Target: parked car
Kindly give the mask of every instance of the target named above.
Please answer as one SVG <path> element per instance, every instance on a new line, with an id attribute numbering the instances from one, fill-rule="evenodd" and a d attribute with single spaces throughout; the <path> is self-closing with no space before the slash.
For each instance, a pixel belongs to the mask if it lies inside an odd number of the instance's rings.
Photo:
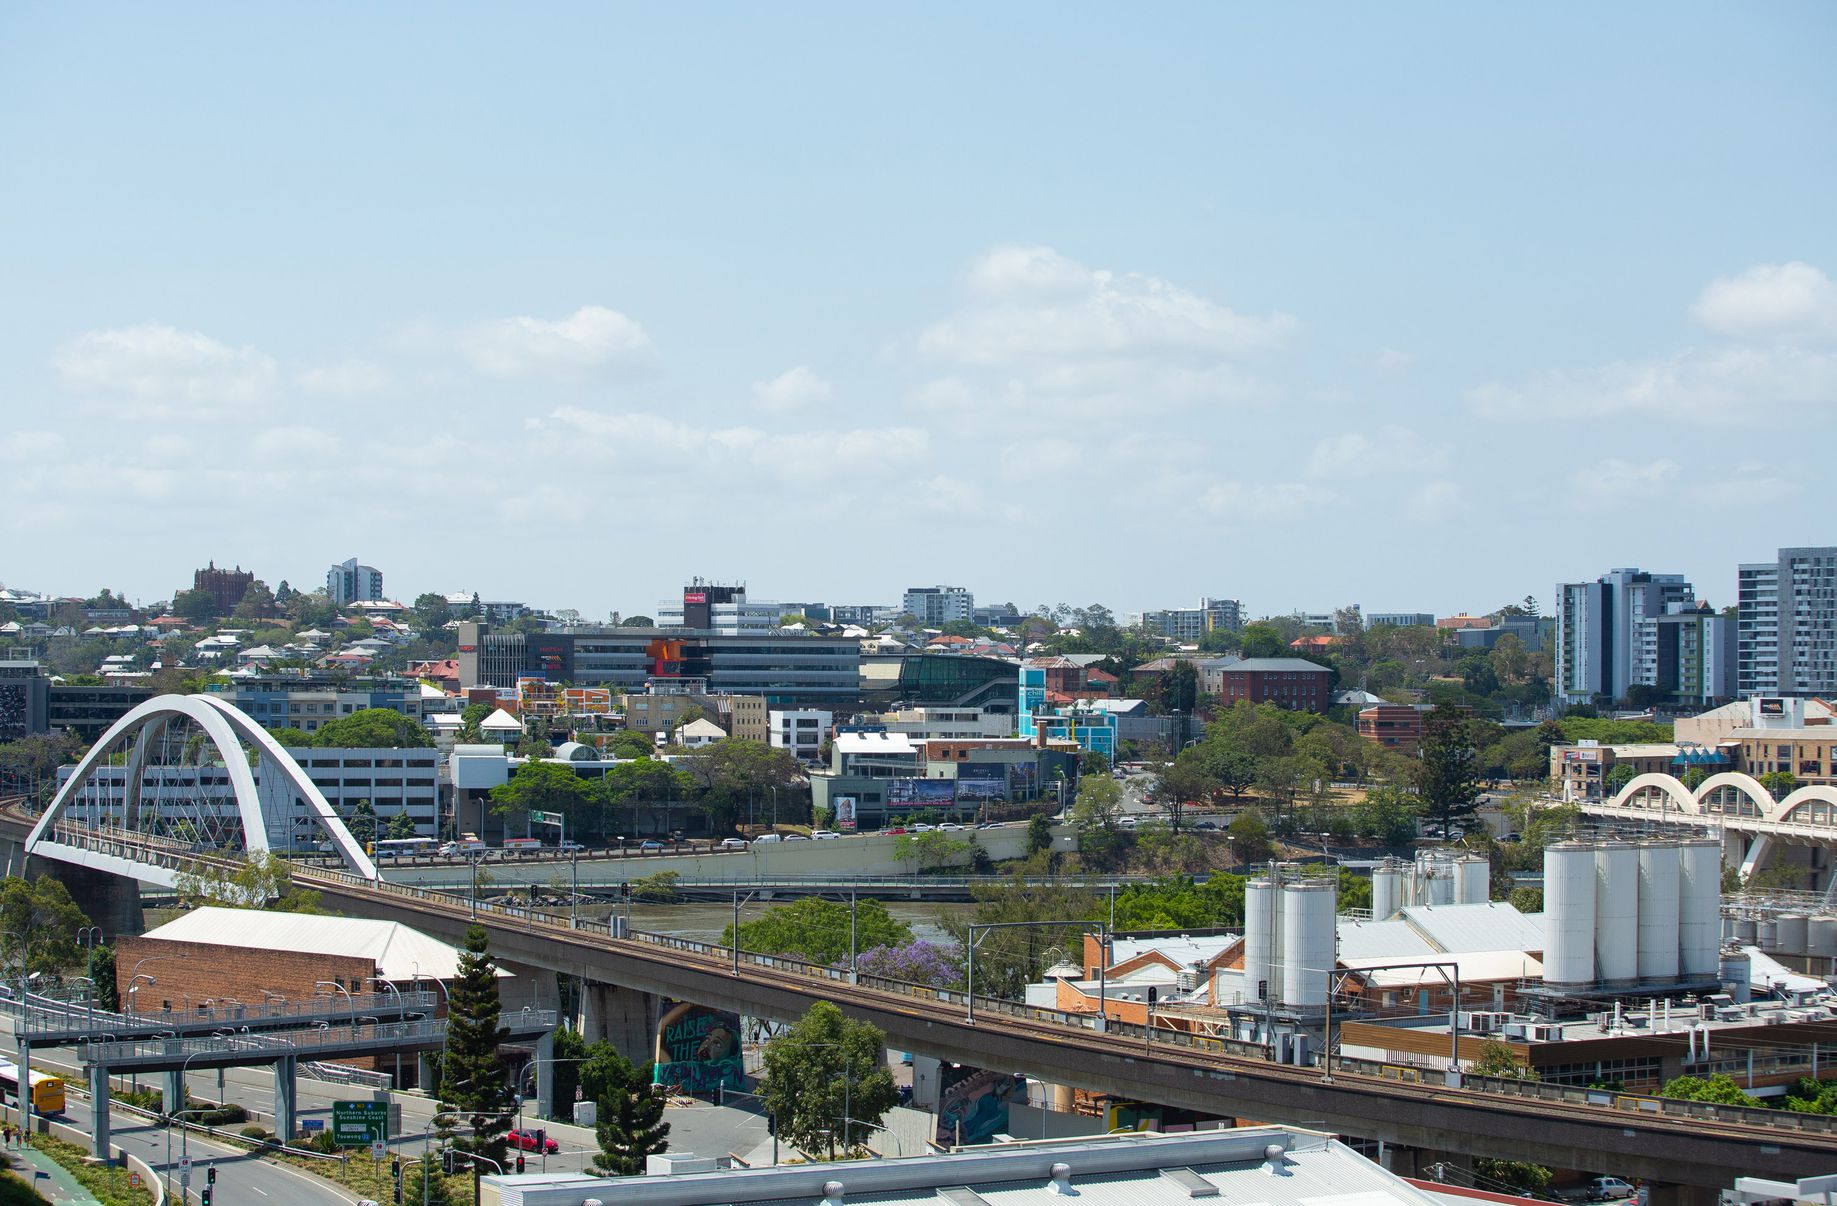
<path id="1" fill-rule="evenodd" d="M 798 842 L 811 840 L 804 835 L 798 834 L 791 834 L 784 837 L 782 841 L 789 842 Z"/>
<path id="2" fill-rule="evenodd" d="M 828 840 L 840 838 L 842 836 L 838 832 L 826 830 L 814 830 L 810 835 L 811 839 L 816 840 Z"/>
<path id="3" fill-rule="evenodd" d="M 910 827 L 910 831 L 914 833 L 920 833 L 931 832 L 935 830 L 936 826 L 924 823 L 920 823 Z"/>
<path id="4" fill-rule="evenodd" d="M 965 830 L 965 826 L 961 824 L 952 822 L 947 822 L 939 825 L 938 830 L 943 831 L 957 832 Z"/>
<path id="5" fill-rule="evenodd" d="M 720 842 L 719 849 L 730 851 L 743 851 L 748 849 L 748 842 L 744 839 L 736 837 L 729 837 Z"/>
<path id="6" fill-rule="evenodd" d="M 1633 1197 L 1636 1192 L 1635 1187 L 1623 1179 L 1612 1176 L 1597 1176 L 1588 1182 L 1585 1193 L 1587 1200 L 1596 1202 L 1621 1200 Z"/>
<path id="7" fill-rule="evenodd" d="M 556 844 L 555 849 L 563 852 L 570 851 L 579 851 L 586 848 L 580 843 L 572 840 L 564 840 Z"/>
<path id="8" fill-rule="evenodd" d="M 901 835 L 907 832 L 906 828 L 902 826 L 895 826 L 897 827 L 886 828 L 879 831 L 884 835 Z"/>
<path id="9" fill-rule="evenodd" d="M 558 1154 L 559 1144 L 554 1138 L 548 1137 L 542 1129 L 529 1129 L 521 1130 L 513 1129 L 507 1133 L 507 1141 L 519 1150 L 540 1152 L 546 1154 Z"/>
<path id="10" fill-rule="evenodd" d="M 753 839 L 753 844 L 757 844 L 776 843 L 784 840 L 778 833 L 766 833 L 758 836 Z"/>
<path id="11" fill-rule="evenodd" d="M 640 851 L 644 853 L 661 852 L 664 848 L 663 843 L 654 839 L 647 839 L 640 844 Z"/>

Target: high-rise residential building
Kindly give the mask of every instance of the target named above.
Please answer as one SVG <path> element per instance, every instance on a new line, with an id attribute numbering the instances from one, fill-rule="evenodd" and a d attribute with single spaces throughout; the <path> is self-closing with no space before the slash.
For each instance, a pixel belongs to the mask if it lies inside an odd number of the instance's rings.
<path id="1" fill-rule="evenodd" d="M 334 566 L 328 571 L 326 582 L 327 595 L 332 604 L 341 607 L 358 602 L 380 600 L 384 598 L 382 576 L 374 567 L 359 565 L 354 557 L 342 563 Z"/>
<path id="2" fill-rule="evenodd" d="M 1363 619 L 1367 628 L 1391 626 L 1406 627 L 1420 626 L 1425 627 L 1434 627 L 1437 619 L 1433 613 L 1380 613 L 1367 614 Z"/>
<path id="3" fill-rule="evenodd" d="M 921 625 L 934 627 L 953 622 L 973 622 L 975 606 L 972 592 L 962 587 L 941 586 L 915 587 L 906 589 L 902 602 L 903 613 L 914 617 Z"/>
<path id="4" fill-rule="evenodd" d="M 1649 641 L 1642 636 L 1642 646 L 1650 643 L 1654 657 L 1641 665 L 1639 682 L 1651 685 L 1666 693 L 1673 704 L 1707 708 L 1736 697 L 1736 622 L 1733 616 L 1719 614 L 1705 602 L 1694 606 L 1679 604 L 1669 613 L 1642 621 L 1652 629 Z"/>
<path id="5" fill-rule="evenodd" d="M 1837 547 L 1780 548 L 1774 562 L 1742 564 L 1738 568 L 1737 685 L 1740 695 L 1828 696 L 1837 692 Z"/>
<path id="6" fill-rule="evenodd" d="M 1243 606 L 1240 601 L 1222 598 L 1202 597 L 1197 608 L 1164 609 L 1144 612 L 1141 618 L 1143 626 L 1171 640 L 1182 641 L 1196 640 L 1209 632 L 1219 630 L 1239 631 L 1243 626 Z"/>
<path id="7" fill-rule="evenodd" d="M 205 568 L 194 571 L 193 590 L 209 594 L 215 602 L 219 613 L 227 615 L 239 605 L 245 593 L 254 580 L 253 572 L 241 570 L 239 566 L 232 570 L 215 567 L 213 560 Z"/>
<path id="8" fill-rule="evenodd" d="M 1555 690 L 1560 703 L 1580 703 L 1596 698 L 1623 699 L 1632 683 L 1657 682 L 1658 632 L 1648 621 L 1675 611 L 1677 605 L 1695 605 L 1694 590 L 1681 574 L 1652 574 L 1635 568 L 1616 569 L 1591 582 L 1563 583 L 1556 587 Z"/>

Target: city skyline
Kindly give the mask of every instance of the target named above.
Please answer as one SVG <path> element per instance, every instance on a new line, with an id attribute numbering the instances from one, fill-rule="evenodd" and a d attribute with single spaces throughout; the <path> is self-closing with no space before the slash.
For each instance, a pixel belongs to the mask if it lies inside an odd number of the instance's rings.
<path id="1" fill-rule="evenodd" d="M 1822 146 L 1837 87 L 1820 58 L 1837 15 L 1813 4 L 1741 12 L 1649 5 L 1522 15 L 1465 10 L 1175 11 L 1151 19 L 1024 7 L 926 26 L 894 12 L 684 13 L 563 6 L 513 17 L 406 7 L 364 16 L 364 34 L 229 8 L 9 11 L 0 22 L 0 124 L 24 186 L 0 196 L 12 240 L 0 263 L 0 393 L 10 400 L 0 462 L 13 487 L 0 580 L 15 588 L 166 598 L 212 557 L 306 589 L 350 555 L 382 570 L 390 595 L 464 588 L 550 607 L 646 613 L 696 573 L 749 582 L 760 597 L 894 603 L 908 585 L 960 582 L 984 601 L 1104 603 L 1121 614 L 1227 594 L 1260 615 L 1361 603 L 1368 611 L 1488 609 L 1623 566 L 1684 575 L 1717 609 L 1735 603 L 1736 566 L 1833 539 L 1813 512 L 1837 398 L 1837 238 L 1826 211 L 1837 171 Z"/>

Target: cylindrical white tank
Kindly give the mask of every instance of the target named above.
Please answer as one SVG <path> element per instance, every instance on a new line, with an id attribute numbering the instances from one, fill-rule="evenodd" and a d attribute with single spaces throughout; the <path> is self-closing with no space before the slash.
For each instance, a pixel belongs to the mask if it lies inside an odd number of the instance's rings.
<path id="1" fill-rule="evenodd" d="M 1490 899 L 1491 871 L 1490 860 L 1484 857 L 1470 855 L 1456 861 L 1456 885 L 1455 898 L 1457 903 L 1466 904 L 1486 903 Z"/>
<path id="2" fill-rule="evenodd" d="M 1757 919 L 1752 917 L 1737 917 L 1734 922 L 1734 941 L 1741 945 L 1756 945 L 1759 940 L 1759 923 Z"/>
<path id="3" fill-rule="evenodd" d="M 1763 951 L 1776 951 L 1780 949 L 1778 942 L 1778 922 L 1770 917 L 1759 920 L 1756 942 Z"/>
<path id="4" fill-rule="evenodd" d="M 1638 977 L 1637 948 L 1639 860 L 1637 848 L 1629 843 L 1607 842 L 1596 847 L 1596 893 L 1595 928 L 1596 968 L 1599 977 L 1609 984 L 1627 984 Z"/>
<path id="5" fill-rule="evenodd" d="M 1803 956 L 1809 954 L 1808 945 L 1809 937 L 1807 916 L 1798 914 L 1786 914 L 1777 918 L 1776 942 L 1778 951 L 1787 955 Z"/>
<path id="6" fill-rule="evenodd" d="M 1545 899 L 1543 963 L 1546 983 L 1577 987 L 1592 983 L 1596 977 L 1594 939 L 1596 902 L 1594 847 L 1580 842 L 1559 842 L 1546 848 L 1544 862 Z"/>
<path id="7" fill-rule="evenodd" d="M 1751 968 L 1748 956 L 1740 951 L 1724 957 L 1720 960 L 1718 975 L 1723 990 L 1738 1004 L 1747 1003 L 1751 998 Z"/>
<path id="8" fill-rule="evenodd" d="M 1268 879 L 1251 879 L 1246 885 L 1244 956 L 1244 994 L 1247 1001 L 1273 1000 L 1279 987 L 1275 980 L 1276 935 L 1275 931 L 1277 890 Z"/>
<path id="9" fill-rule="evenodd" d="M 1679 965 L 1680 854 L 1676 842 L 1652 841 L 1639 846 L 1639 865 L 1637 973 L 1640 980 L 1651 983 L 1671 982 L 1677 980 Z"/>
<path id="10" fill-rule="evenodd" d="M 1714 838 L 1686 840 L 1680 844 L 1680 912 L 1679 917 L 1680 975 L 1687 979 L 1707 979 L 1717 973 L 1720 948 L 1721 868 L 1721 844 Z"/>
<path id="11" fill-rule="evenodd" d="M 1454 867 L 1450 859 L 1432 859 L 1425 864 L 1426 879 L 1421 897 L 1424 904 L 1435 906 L 1451 904 L 1455 898 L 1455 884 Z"/>
<path id="12" fill-rule="evenodd" d="M 1328 981 L 1335 961 L 1335 920 L 1336 886 L 1332 881 L 1308 880 L 1284 885 L 1282 892 L 1282 987 L 1281 1000 L 1285 1006 L 1296 1009 L 1322 1008 L 1325 1004 Z"/>
<path id="13" fill-rule="evenodd" d="M 1811 956 L 1828 958 L 1837 957 L 1837 917 L 1829 916 L 1815 916 L 1808 920 L 1808 952 Z"/>
<path id="14" fill-rule="evenodd" d="M 1392 859 L 1387 859 L 1372 871 L 1372 919 L 1376 921 L 1389 920 L 1407 901 L 1405 897 L 1405 872 L 1403 866 Z"/>

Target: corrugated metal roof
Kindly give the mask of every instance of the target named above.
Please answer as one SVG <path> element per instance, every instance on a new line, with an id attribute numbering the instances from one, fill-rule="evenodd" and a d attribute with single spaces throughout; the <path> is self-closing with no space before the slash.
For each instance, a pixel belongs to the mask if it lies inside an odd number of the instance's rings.
<path id="1" fill-rule="evenodd" d="M 196 908 L 145 935 L 149 938 L 246 948 L 371 959 L 382 979 L 406 982 L 418 977 L 450 980 L 457 974 L 459 949 L 399 923 L 356 918 L 215 907 Z"/>
<path id="2" fill-rule="evenodd" d="M 1406 922 L 1401 920 L 1371 921 L 1357 921 L 1342 919 L 1339 924 L 1339 953 L 1342 964 L 1352 958 L 1376 959 L 1389 958 L 1403 958 L 1434 953 L 1434 948 Z"/>
<path id="3" fill-rule="evenodd" d="M 1543 965 L 1534 956 L 1518 951 L 1483 951 L 1455 954 L 1436 954 L 1387 960 L 1382 958 L 1340 960 L 1348 970 L 1357 971 L 1362 967 L 1389 962 L 1408 963 L 1419 957 L 1423 962 L 1450 961 L 1456 964 L 1461 979 L 1467 983 L 1543 977 Z M 1419 970 L 1410 967 L 1388 968 L 1366 973 L 1365 980 L 1377 987 L 1407 987 L 1445 983 L 1444 970 L 1424 966 Z"/>
<path id="4" fill-rule="evenodd" d="M 1436 949 L 1452 953 L 1507 950 L 1520 951 L 1542 951 L 1544 940 L 1541 914 L 1527 916 L 1505 901 L 1483 903 L 1405 907 L 1401 916 Z"/>

